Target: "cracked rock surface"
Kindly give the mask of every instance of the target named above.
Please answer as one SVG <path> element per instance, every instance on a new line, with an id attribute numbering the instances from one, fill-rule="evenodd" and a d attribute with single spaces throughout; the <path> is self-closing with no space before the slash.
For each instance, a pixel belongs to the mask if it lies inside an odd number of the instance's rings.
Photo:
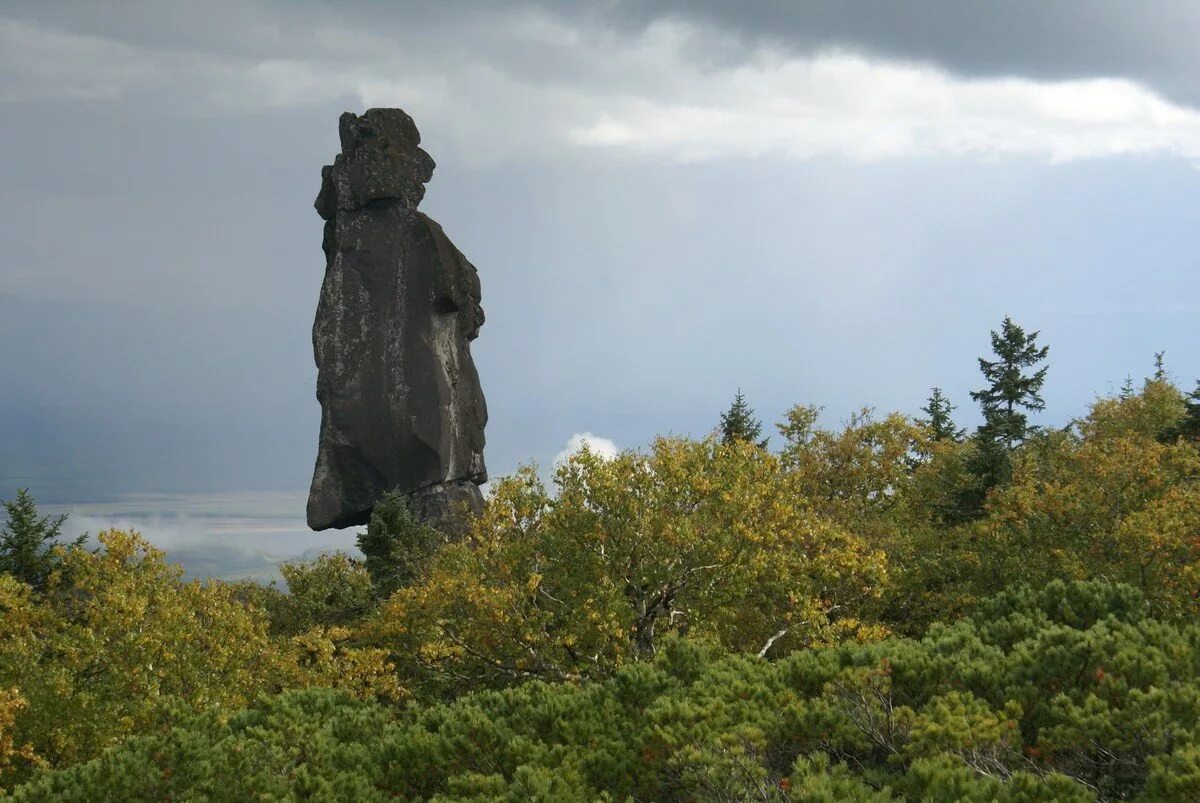
<path id="1" fill-rule="evenodd" d="M 377 499 L 395 488 L 411 494 L 419 514 L 436 525 L 450 507 L 464 502 L 477 511 L 483 502 L 478 488 L 487 478 L 483 455 L 486 406 L 469 346 L 484 321 L 478 273 L 433 220 L 417 210 L 434 167 L 411 118 L 399 109 L 370 109 L 360 116 L 345 112 L 338 121 L 342 152 L 322 172 L 322 184 L 315 206 L 325 223 L 323 243 L 327 266 L 312 334 L 318 372 L 317 397 L 322 409 L 319 449 L 307 507 L 307 524 L 316 531 L 365 524 Z"/>

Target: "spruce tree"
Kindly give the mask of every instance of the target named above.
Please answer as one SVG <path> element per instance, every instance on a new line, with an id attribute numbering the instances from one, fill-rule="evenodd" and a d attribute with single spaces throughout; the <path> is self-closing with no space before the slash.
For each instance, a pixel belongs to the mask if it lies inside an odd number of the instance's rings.
<path id="1" fill-rule="evenodd" d="M 761 448 L 765 448 L 769 438 L 758 440 L 761 434 L 762 426 L 760 421 L 755 418 L 754 411 L 747 403 L 743 394 L 739 388 L 729 409 L 726 413 L 721 414 L 720 424 L 721 438 L 722 443 L 727 444 L 741 441 L 754 443 Z"/>
<path id="2" fill-rule="evenodd" d="M 1192 441 L 1200 441 L 1200 380 L 1197 380 L 1196 388 L 1185 397 L 1185 412 L 1183 418 L 1176 427 L 1174 434 L 1178 437 Z"/>
<path id="3" fill-rule="evenodd" d="M 366 531 L 358 535 L 357 544 L 365 557 L 365 566 L 380 599 L 388 597 L 396 590 L 413 582 L 427 564 L 443 539 L 438 531 L 420 521 L 412 506 L 409 496 L 398 491 L 391 491 L 383 495 L 375 504 Z"/>
<path id="4" fill-rule="evenodd" d="M 1006 315 L 1000 331 L 991 333 L 991 344 L 996 360 L 979 359 L 980 369 L 988 383 L 987 387 L 971 393 L 972 398 L 980 403 L 985 420 L 973 436 L 974 453 L 967 463 L 969 481 L 957 490 L 955 506 L 945 518 L 952 523 L 975 519 L 982 515 L 988 494 L 994 488 L 1007 484 L 1011 478 L 1012 452 L 1031 434 L 1026 411 L 1041 411 L 1045 405 L 1040 393 L 1047 371 L 1046 367 L 1027 373 L 1047 356 L 1049 347 L 1037 347 L 1038 332 L 1027 334 Z"/>
<path id="5" fill-rule="evenodd" d="M 933 441 L 949 440 L 958 441 L 965 435 L 965 429 L 957 428 L 952 417 L 952 413 L 956 408 L 943 393 L 939 387 L 933 387 L 927 405 L 920 409 L 929 417 L 924 419 L 917 419 L 919 423 L 929 428 Z"/>
<path id="6" fill-rule="evenodd" d="M 1165 366 L 1165 351 L 1155 352 L 1155 372 L 1153 378 L 1156 381 L 1164 382 L 1168 380 L 1168 375 Z"/>
<path id="7" fill-rule="evenodd" d="M 62 525 L 67 518 L 66 513 L 55 517 L 49 515 L 40 517 L 35 501 L 27 489 L 17 490 L 17 497 L 14 501 L 2 503 L 8 515 L 8 520 L 0 531 L 0 572 L 5 572 L 38 589 L 42 588 L 50 574 L 59 565 L 59 560 L 53 549 L 61 536 Z M 84 533 L 67 546 L 81 547 L 87 537 Z"/>
<path id="8" fill-rule="evenodd" d="M 1031 373 L 1025 372 L 1044 360 L 1048 353 L 1048 347 L 1038 347 L 1036 341 L 1039 332 L 1027 333 L 1006 315 L 1000 332 L 991 332 L 991 345 L 997 360 L 979 359 L 979 366 L 988 386 L 970 394 L 980 404 L 985 420 L 978 430 L 978 438 L 1002 447 L 1006 453 L 1010 453 L 1027 438 L 1030 431 L 1026 411 L 1042 411 L 1046 406 L 1041 394 L 1048 368 L 1044 366 Z"/>

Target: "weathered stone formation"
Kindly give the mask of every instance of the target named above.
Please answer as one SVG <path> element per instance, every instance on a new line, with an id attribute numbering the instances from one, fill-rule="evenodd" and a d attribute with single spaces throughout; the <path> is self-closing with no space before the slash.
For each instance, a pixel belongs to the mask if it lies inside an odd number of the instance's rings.
<path id="1" fill-rule="evenodd" d="M 341 153 L 322 172 L 322 185 L 315 206 L 325 223 L 323 246 L 327 264 L 312 336 L 318 370 L 317 396 L 322 408 L 319 448 L 307 509 L 308 525 L 315 530 L 365 524 L 378 497 L 393 489 L 409 492 L 420 517 L 438 526 L 452 507 L 463 500 L 477 510 L 483 504 L 478 486 L 487 479 L 483 456 L 486 407 L 469 347 L 484 320 L 477 272 L 433 220 L 416 210 L 435 167 L 411 118 L 400 109 L 372 109 L 359 116 L 347 112 L 340 117 Z"/>

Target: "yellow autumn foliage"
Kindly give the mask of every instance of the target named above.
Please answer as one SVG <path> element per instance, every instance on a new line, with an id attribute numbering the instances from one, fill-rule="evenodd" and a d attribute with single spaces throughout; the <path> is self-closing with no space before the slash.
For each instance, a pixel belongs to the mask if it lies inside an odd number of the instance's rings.
<path id="1" fill-rule="evenodd" d="M 265 610 L 245 603 L 238 584 L 182 580 L 182 567 L 164 562 L 164 554 L 134 532 L 114 530 L 99 533 L 100 550 L 71 549 L 61 552 L 61 563 L 40 593 L 7 574 L 0 574 L 0 686 L 18 697 L 0 699 L 0 747 L 9 750 L 9 777 L 19 777 L 28 770 L 27 749 L 52 768 L 91 758 L 131 734 L 152 729 L 168 721 L 175 711 L 242 708 L 261 694 L 304 685 L 342 687 L 364 697 L 394 699 L 403 694 L 383 652 L 346 645 L 344 631 L 320 629 L 294 637 L 271 637 Z"/>
<path id="2" fill-rule="evenodd" d="M 955 527 L 936 522 L 939 500 L 949 498 L 972 448 L 970 444 L 950 444 L 931 452 L 931 459 L 917 468 L 907 509 L 928 514 L 925 524 L 914 518 L 890 556 L 906 568 L 892 594 L 890 618 L 909 617 L 916 633 L 929 621 L 959 616 L 1014 583 L 1041 585 L 1056 580 L 1109 579 L 1139 587 L 1158 617 L 1186 620 L 1200 611 L 1200 451 L 1193 442 L 1163 436 L 1183 412 L 1182 395 L 1167 382 L 1149 379 L 1140 394 L 1097 400 L 1087 416 L 1067 429 L 1040 433 L 1013 455 L 1011 482 L 991 492 L 982 517 Z"/>
<path id="3" fill-rule="evenodd" d="M 812 511 L 804 498 L 793 491 L 781 458 L 751 444 L 661 438 L 647 454 L 628 452 L 609 460 L 585 451 L 558 468 L 556 494 L 549 493 L 531 468 L 499 483 L 466 542 L 444 546 L 417 582 L 396 592 L 362 628 L 365 641 L 388 647 L 401 670 L 445 690 L 523 679 L 576 680 L 606 675 L 628 662 L 653 655 L 664 634 L 681 633 L 735 650 L 780 654 L 799 647 L 832 643 L 848 636 L 877 637 L 882 631 L 853 618 L 862 601 L 879 595 L 888 574 L 883 554 L 861 538 Z"/>
<path id="4" fill-rule="evenodd" d="M 27 702 L 17 689 L 0 689 L 0 778 L 4 777 L 14 768 L 23 769 L 39 765 L 40 763 L 31 745 L 27 743 L 18 743 L 15 731 L 15 723 L 18 713 L 27 708 Z M 5 793 L 4 785 L 0 783 L 0 794 Z"/>

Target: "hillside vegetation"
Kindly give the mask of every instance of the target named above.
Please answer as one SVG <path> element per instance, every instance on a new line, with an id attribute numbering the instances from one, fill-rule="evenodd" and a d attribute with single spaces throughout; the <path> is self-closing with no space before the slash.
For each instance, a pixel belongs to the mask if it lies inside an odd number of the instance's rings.
<path id="1" fill-rule="evenodd" d="M 666 438 L 608 460 L 585 450 L 558 467 L 550 489 L 530 467 L 494 484 L 486 509 L 455 542 L 419 524 L 397 493 L 382 500 L 360 542 L 364 560 L 336 554 L 281 567 L 289 589 L 217 581 L 189 582 L 136 532 L 101 532 L 97 544 L 61 543 L 62 521 L 39 516 L 29 493 L 19 492 L 0 531 L 0 787 L 18 800 L 258 799 L 627 800 L 1196 800 L 1200 790 L 1200 392 L 1183 393 L 1159 364 L 1151 377 L 1095 404 L 1065 429 L 1040 429 L 1027 418 L 1041 409 L 1047 349 L 1007 319 L 981 363 L 983 424 L 970 435 L 954 424 L 952 403 L 936 388 L 919 418 L 861 410 L 835 430 L 820 428 L 816 407 L 796 406 L 768 439 L 741 393 L 708 439 Z"/>
<path id="2" fill-rule="evenodd" d="M 1139 792 L 1149 799 L 1193 799 L 1200 791 L 1200 629 L 1150 620 L 1143 598 L 1128 587 L 1095 581 L 1004 593 L 961 622 L 931 627 L 925 636 L 799 651 L 775 662 L 752 656 L 720 656 L 686 639 L 668 637 L 652 660 L 628 664 L 604 681 L 586 684 L 532 682 L 434 705 L 392 709 L 331 690 L 290 691 L 235 715 L 194 715 L 165 733 L 139 736 L 90 763 L 41 778 L 17 791 L 17 800 L 91 800 L 99 789 L 111 799 L 204 797 L 237 800 L 309 797 L 363 800 L 438 797 L 444 800 L 892 800 L 1087 800 Z"/>

